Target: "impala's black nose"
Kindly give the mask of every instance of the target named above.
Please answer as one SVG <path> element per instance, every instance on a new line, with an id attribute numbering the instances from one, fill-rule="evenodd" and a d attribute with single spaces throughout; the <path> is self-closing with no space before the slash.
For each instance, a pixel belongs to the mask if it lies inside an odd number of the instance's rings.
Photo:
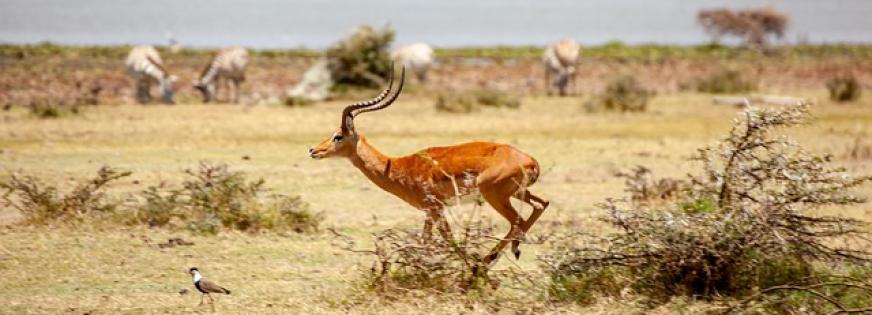
<path id="1" fill-rule="evenodd" d="M 314 149 L 310 148 L 308 151 L 310 154 L 313 153 Z"/>

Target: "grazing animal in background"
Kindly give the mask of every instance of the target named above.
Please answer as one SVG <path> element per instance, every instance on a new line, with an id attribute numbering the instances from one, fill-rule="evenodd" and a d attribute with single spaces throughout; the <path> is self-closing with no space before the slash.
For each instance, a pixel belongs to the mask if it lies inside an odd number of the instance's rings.
<path id="1" fill-rule="evenodd" d="M 563 39 L 553 43 L 546 48 L 543 54 L 542 60 L 545 66 L 545 80 L 547 92 L 550 94 L 553 86 L 557 88 L 560 96 L 565 96 L 567 87 L 570 82 L 574 80 L 580 50 L 580 46 L 572 39 Z M 552 75 L 554 77 L 552 82 Z"/>
<path id="2" fill-rule="evenodd" d="M 416 43 L 394 49 L 391 53 L 391 59 L 405 67 L 410 69 L 418 78 L 419 81 L 423 83 L 427 81 L 427 75 L 431 67 L 434 65 L 435 61 L 433 50 L 430 46 L 424 43 Z"/>
<path id="3" fill-rule="evenodd" d="M 394 81 L 392 68 L 388 87 L 374 99 L 350 105 L 342 111 L 340 129 L 329 138 L 309 150 L 310 157 L 316 159 L 335 157 L 346 158 L 376 185 L 426 213 L 424 228 L 424 238 L 430 238 L 434 224 L 438 225 L 439 231 L 446 240 L 452 240 L 450 227 L 443 217 L 444 206 L 456 198 L 479 191 L 484 199 L 502 216 L 507 220 L 511 227 L 507 235 L 494 247 L 483 262 L 490 263 L 497 259 L 499 254 L 508 243 L 512 241 L 512 251 L 516 257 L 520 257 L 519 242 L 548 206 L 549 202 L 531 193 L 527 187 L 535 183 L 540 173 L 539 165 L 535 159 L 510 145 L 488 142 L 473 142 L 450 146 L 427 148 L 410 155 L 399 157 L 387 157 L 370 144 L 364 136 L 355 130 L 354 118 L 363 113 L 380 110 L 389 106 L 397 99 L 403 88 L 405 73 L 403 68 L 396 94 L 388 98 Z M 532 214 L 525 221 L 511 204 L 511 197 L 533 206 Z"/>
<path id="4" fill-rule="evenodd" d="M 238 47 L 225 48 L 218 51 L 203 70 L 199 78 L 193 82 L 194 87 L 202 93 L 205 102 L 210 102 L 217 99 L 218 81 L 223 79 L 228 94 L 230 92 L 228 81 L 233 83 L 233 91 L 232 102 L 237 103 L 239 99 L 239 94 L 240 84 L 245 81 L 245 71 L 249 61 L 248 53 L 246 49 Z"/>
<path id="5" fill-rule="evenodd" d="M 174 104 L 174 95 L 173 86 L 178 77 L 169 74 L 163 65 L 162 59 L 155 48 L 147 45 L 134 47 L 129 53 L 125 63 L 128 74 L 132 77 L 135 82 L 136 88 L 136 98 L 139 103 L 143 104 L 148 102 L 151 98 L 150 91 L 152 83 L 157 83 L 159 87 L 162 101 L 167 104 Z"/>
<path id="6" fill-rule="evenodd" d="M 189 273 L 192 275 L 195 288 L 202 293 L 201 298 L 200 305 L 204 304 L 204 297 L 209 297 L 210 302 L 214 304 L 214 300 L 210 295 L 211 293 L 226 294 L 230 295 L 230 290 L 228 290 L 204 278 L 199 271 L 197 267 L 193 267 L 189 269 Z"/>

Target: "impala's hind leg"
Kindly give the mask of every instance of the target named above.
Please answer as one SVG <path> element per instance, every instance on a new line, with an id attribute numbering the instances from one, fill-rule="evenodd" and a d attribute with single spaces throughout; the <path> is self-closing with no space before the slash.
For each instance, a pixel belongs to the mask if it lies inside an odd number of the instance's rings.
<path id="1" fill-rule="evenodd" d="M 532 206 L 533 210 L 529 218 L 523 222 L 520 228 L 525 235 L 538 219 L 547 207 L 549 206 L 550 202 L 539 197 L 533 194 L 527 189 L 522 189 L 513 196 L 516 198 Z M 518 257 L 520 256 L 520 251 L 518 247 L 521 241 L 516 239 L 512 241 L 512 251 L 515 252 Z"/>
<path id="2" fill-rule="evenodd" d="M 516 209 L 512 206 L 510 201 L 511 193 L 506 193 L 505 189 L 479 188 L 483 197 L 496 211 L 508 221 L 510 225 L 510 229 L 504 238 L 492 249 L 490 253 L 485 259 L 485 263 L 490 263 L 496 260 L 501 252 L 510 241 L 518 237 L 521 231 L 520 227 L 524 225 L 524 221 L 521 217 Z M 520 251 L 513 247 L 513 252 L 516 257 L 520 257 Z"/>

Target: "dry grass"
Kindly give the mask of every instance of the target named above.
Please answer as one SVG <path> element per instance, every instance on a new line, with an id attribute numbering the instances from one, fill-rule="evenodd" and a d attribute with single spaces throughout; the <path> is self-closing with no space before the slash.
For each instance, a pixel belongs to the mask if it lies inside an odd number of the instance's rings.
<path id="1" fill-rule="evenodd" d="M 501 287 L 493 297 L 471 304 L 454 304 L 449 297 L 423 296 L 405 300 L 351 303 L 358 266 L 371 264 L 371 260 L 334 248 L 329 235 L 251 235 L 232 231 L 211 237 L 139 228 L 97 227 L 55 229 L 19 227 L 0 229 L 0 275 L 5 289 L 0 293 L 0 313 L 76 313 L 159 312 L 176 313 L 207 312 L 209 307 L 197 309 L 197 295 L 178 295 L 179 288 L 192 288 L 186 268 L 196 265 L 208 276 L 233 291 L 233 295 L 220 297 L 216 309 L 225 313 L 422 313 L 489 313 L 525 307 L 544 313 L 571 312 L 620 314 L 640 311 L 639 304 L 603 298 L 588 307 L 544 302 L 533 292 Z M 332 227 L 363 244 L 371 244 L 373 233 L 389 228 L 420 228 L 424 215 L 376 188 L 345 160 L 314 161 L 307 157 L 307 148 L 329 136 L 338 125 L 341 101 L 304 107 L 250 107 L 182 105 L 174 107 L 107 106 L 90 108 L 81 114 L 54 120 L 38 120 L 19 107 L 0 113 L 0 177 L 14 171 L 55 179 L 67 190 L 76 184 L 66 178 L 84 178 L 102 164 L 133 171 L 133 175 L 116 183 L 108 193 L 115 195 L 136 192 L 162 181 L 181 182 L 186 178 L 182 171 L 201 160 L 225 162 L 255 178 L 264 178 L 278 194 L 299 194 L 316 211 L 325 212 L 325 227 Z M 603 214 L 593 204 L 622 192 L 623 180 L 612 175 L 638 164 L 650 167 L 660 177 L 679 177 L 685 174 L 696 148 L 714 141 L 727 131 L 736 109 L 709 105 L 709 96 L 697 94 L 666 94 L 651 100 L 648 112 L 629 115 L 585 114 L 574 99 L 527 97 L 517 110 L 484 109 L 464 116 L 437 112 L 430 98 L 404 96 L 388 110 L 357 122 L 359 130 L 387 155 L 407 154 L 423 147 L 486 139 L 513 144 L 537 158 L 545 172 L 533 189 L 553 203 L 530 233 L 530 238 L 554 230 L 574 228 L 602 234 L 608 227 L 590 218 Z M 872 134 L 872 113 L 867 109 L 872 100 L 864 96 L 858 102 L 843 106 L 822 105 L 811 109 L 815 122 L 792 133 L 805 146 L 819 153 L 842 153 L 855 139 L 844 134 Z M 494 271 L 515 267 L 536 271 L 536 256 L 549 250 L 547 245 L 527 244 L 521 260 L 501 259 Z M 703 302 L 679 300 L 650 311 L 663 314 L 686 309 L 696 313 L 709 307 Z M 821 209 L 821 214 L 837 214 L 872 219 L 868 206 Z M 161 249 L 150 244 L 175 236 L 193 241 L 195 245 Z M 872 161 L 865 159 L 843 159 L 851 172 L 872 173 Z M 792 90 L 792 95 L 826 100 L 826 90 Z M 9 209 L 2 209 L 0 218 L 8 223 L 19 216 Z M 501 220 L 487 206 L 482 213 L 502 224 Z M 870 198 L 872 190 L 864 188 L 859 195 Z M 495 301 L 516 301 L 499 307 Z"/>

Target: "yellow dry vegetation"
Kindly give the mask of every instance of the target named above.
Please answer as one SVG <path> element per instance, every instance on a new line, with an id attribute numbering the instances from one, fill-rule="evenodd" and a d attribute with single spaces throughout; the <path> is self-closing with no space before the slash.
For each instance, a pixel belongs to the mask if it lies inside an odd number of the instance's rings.
<path id="1" fill-rule="evenodd" d="M 513 312 L 534 305 L 545 312 L 626 313 L 643 311 L 623 302 L 605 299 L 586 307 L 542 301 L 540 293 L 503 289 L 477 303 L 464 304 L 447 297 L 421 295 L 407 300 L 393 301 L 359 297 L 358 270 L 369 266 L 370 259 L 333 247 L 331 233 L 282 235 L 227 232 L 214 236 L 197 236 L 183 231 L 85 224 L 26 228 L 15 224 L 18 215 L 8 208 L 0 210 L 0 308 L 0 313 L 209 313 L 209 307 L 197 307 L 199 293 L 178 294 L 183 287 L 194 291 L 187 268 L 196 266 L 211 279 L 233 291 L 233 295 L 217 297 L 216 310 L 222 313 L 476 313 Z M 332 134 L 338 126 L 342 101 L 306 107 L 247 107 L 223 105 L 135 106 L 131 105 L 86 107 L 81 114 L 57 119 L 38 119 L 18 107 L 0 114 L 0 178 L 12 172 L 32 174 L 68 190 L 75 183 L 71 178 L 87 178 L 103 164 L 134 172 L 113 186 L 110 196 L 120 199 L 162 181 L 181 182 L 184 169 L 195 168 L 200 160 L 223 162 L 253 178 L 264 177 L 268 187 L 279 193 L 298 194 L 316 210 L 326 213 L 325 225 L 352 236 L 362 247 L 371 244 L 371 233 L 391 227 L 420 228 L 424 215 L 369 183 L 347 160 L 310 160 L 306 149 Z M 537 158 L 544 173 L 532 189 L 553 203 L 530 233 L 534 235 L 548 229 L 584 230 L 596 233 L 605 229 L 595 218 L 602 214 L 594 205 L 605 198 L 623 196 L 623 180 L 612 174 L 643 164 L 659 176 L 680 177 L 696 168 L 688 159 L 700 147 L 723 137 L 740 109 L 711 103 L 709 96 L 700 94 L 670 94 L 653 97 L 647 113 L 585 113 L 578 98 L 526 97 L 519 109 L 488 108 L 464 115 L 437 112 L 430 97 L 407 95 L 386 111 L 364 115 L 357 120 L 357 129 L 387 155 L 408 154 L 425 147 L 477 140 L 511 143 Z M 819 101 L 812 109 L 812 123 L 788 132 L 813 152 L 832 154 L 837 162 L 856 174 L 872 174 L 872 159 L 850 158 L 851 147 L 872 135 L 872 97 L 847 105 L 829 104 L 824 89 L 795 93 Z M 537 269 L 536 255 L 548 251 L 548 246 L 527 244 L 520 262 L 504 257 L 495 268 Z M 706 311 L 706 303 L 678 300 L 652 311 L 666 314 L 677 310 Z M 872 208 L 865 205 L 854 208 L 824 209 L 825 212 L 872 220 Z M 195 244 L 162 249 L 155 245 L 177 236 Z M 859 192 L 861 196 L 872 197 L 872 186 Z M 484 209 L 500 225 L 502 221 Z"/>

